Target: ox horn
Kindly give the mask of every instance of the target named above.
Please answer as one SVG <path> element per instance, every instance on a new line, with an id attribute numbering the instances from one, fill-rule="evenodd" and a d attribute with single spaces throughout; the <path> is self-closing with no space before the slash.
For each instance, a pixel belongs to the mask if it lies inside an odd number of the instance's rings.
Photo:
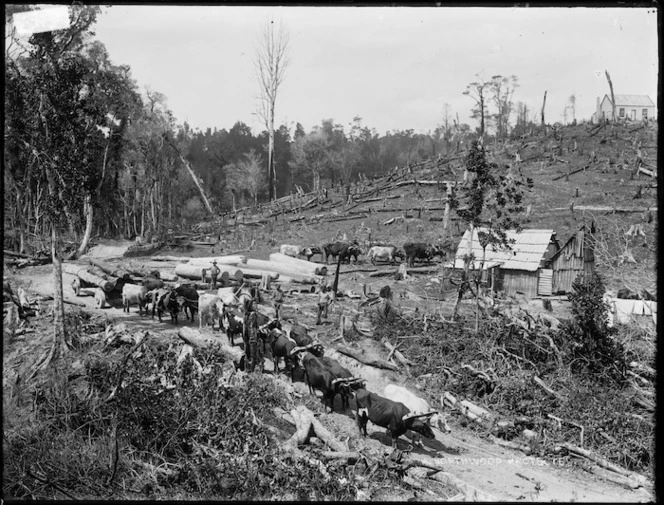
<path id="1" fill-rule="evenodd" d="M 403 421 L 410 419 L 423 417 L 432 416 L 438 412 L 434 410 L 435 411 L 431 411 L 424 413 L 415 412 L 406 414 L 402 418 Z"/>
<path id="2" fill-rule="evenodd" d="M 313 345 L 314 344 L 307 344 L 309 345 L 299 347 L 295 347 L 290 351 L 289 355 L 291 356 L 300 352 L 310 349 Z"/>

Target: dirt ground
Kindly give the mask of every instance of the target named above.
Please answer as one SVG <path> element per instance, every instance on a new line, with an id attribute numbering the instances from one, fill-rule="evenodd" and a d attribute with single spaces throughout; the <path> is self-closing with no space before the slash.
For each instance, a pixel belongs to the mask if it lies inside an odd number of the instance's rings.
<path id="1" fill-rule="evenodd" d="M 607 480 L 607 472 L 597 468 L 592 472 L 566 462 L 555 464 L 498 446 L 461 426 L 457 417 L 449 413 L 448 420 L 453 432 L 444 434 L 436 430 L 436 440 L 424 440 L 425 448 L 415 447 L 412 452 L 428 455 L 443 463 L 446 471 L 481 492 L 476 500 L 519 501 L 641 502 L 653 500 L 652 490 L 625 488 Z M 341 314 L 357 308 L 359 300 L 344 298 L 331 307 L 329 318 L 324 325 L 316 326 L 313 295 L 288 295 L 283 311 L 309 327 L 326 346 L 325 354 L 336 359 L 353 373 L 367 380 L 367 389 L 380 394 L 388 383 L 404 385 L 416 392 L 417 378 L 409 378 L 404 374 L 363 365 L 353 359 L 338 353 L 330 342 L 339 335 L 338 322 Z M 367 290 L 376 294 L 384 284 L 390 284 L 395 292 L 395 301 L 405 310 L 441 310 L 441 302 L 413 295 L 426 282 L 420 278 L 403 281 L 369 278 L 365 272 L 342 275 L 340 290 L 362 294 L 362 284 L 367 283 Z M 391 453 L 390 438 L 383 429 L 369 423 L 367 438 L 360 437 L 352 410 L 340 412 L 340 404 L 335 405 L 337 412 L 320 415 L 319 420 L 353 451 L 365 447 Z M 174 335 L 182 325 L 198 327 L 198 319 L 194 323 L 183 321 L 174 327 L 165 317 L 162 323 L 139 315 L 135 306 L 126 314 L 119 306 L 95 310 L 93 297 L 75 297 L 70 283 L 74 276 L 63 274 L 65 299 L 85 304 L 85 311 L 133 327 Z M 4 363 L 4 381 L 9 380 L 46 350 L 50 342 L 49 332 L 34 332 L 5 342 Z M 52 267 L 46 266 L 29 267 L 13 273 L 5 272 L 6 279 L 27 289 L 29 296 L 39 295 L 48 296 L 53 292 Z M 131 242 L 107 242 L 93 247 L 80 262 L 85 265 L 87 258 L 119 258 Z M 368 339 L 357 344 L 370 355 L 384 359 L 386 351 L 374 341 Z M 403 500 L 409 497 L 393 495 L 387 489 L 384 496 L 373 495 L 370 499 Z M 295 391 L 304 397 L 310 393 L 305 383 L 295 382 Z M 452 306 L 451 301 L 442 303 L 442 311 L 449 315 Z M 406 437 L 401 437 L 398 448 L 405 450 L 409 445 Z M 528 309 L 537 312 L 542 304 L 535 301 Z M 265 372 L 272 372 L 272 363 L 266 360 Z M 559 310 L 564 310 L 563 301 L 555 301 Z M 66 304 L 66 310 L 80 310 Z M 439 488 L 432 482 L 431 489 L 435 492 Z"/>

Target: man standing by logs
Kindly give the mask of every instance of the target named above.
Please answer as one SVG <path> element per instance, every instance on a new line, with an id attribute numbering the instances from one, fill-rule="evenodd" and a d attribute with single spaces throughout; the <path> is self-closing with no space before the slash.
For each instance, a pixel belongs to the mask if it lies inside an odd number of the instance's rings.
<path id="1" fill-rule="evenodd" d="M 257 325 L 256 302 L 252 300 L 248 305 L 245 320 L 246 321 L 244 330 L 247 332 L 247 338 L 249 350 L 247 354 L 248 362 L 248 372 L 253 372 L 257 365 L 259 369 L 262 373 L 263 365 L 263 356 L 262 347 L 258 345 L 258 330 Z"/>
<path id="2" fill-rule="evenodd" d="M 217 278 L 220 272 L 220 270 L 217 266 L 217 262 L 218 261 L 214 260 L 212 262 L 212 266 L 210 270 L 211 281 L 212 283 L 212 288 L 216 288 L 217 286 Z"/>
<path id="3" fill-rule="evenodd" d="M 319 294 L 317 320 L 316 324 L 319 325 L 322 323 L 321 316 L 326 320 L 328 316 L 328 309 L 329 305 L 332 300 L 332 293 L 326 284 L 322 285 Z"/>
<path id="4" fill-rule="evenodd" d="M 275 318 L 280 319 L 281 308 L 284 298 L 284 293 L 281 288 L 281 284 L 277 284 L 275 292 L 273 302 L 274 300 Z"/>

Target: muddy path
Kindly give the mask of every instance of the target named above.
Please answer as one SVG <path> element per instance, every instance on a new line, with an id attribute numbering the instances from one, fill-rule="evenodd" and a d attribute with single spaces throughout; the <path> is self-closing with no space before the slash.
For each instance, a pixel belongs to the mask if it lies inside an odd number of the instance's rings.
<path id="1" fill-rule="evenodd" d="M 425 454 L 442 462 L 447 472 L 481 492 L 475 499 L 503 501 L 547 501 L 640 502 L 654 500 L 652 490 L 641 488 L 631 489 L 607 480 L 608 473 L 600 469 L 590 472 L 562 460 L 556 464 L 496 445 L 463 426 L 460 416 L 443 408 L 453 432 L 446 434 L 436 430 L 436 440 L 423 439 L 424 448 L 414 447 L 413 454 Z M 334 341 L 339 334 L 338 327 L 339 316 L 357 305 L 355 300 L 341 301 L 332 306 L 328 320 L 324 325 L 316 326 L 312 295 L 291 296 L 284 306 L 285 311 L 297 316 L 298 321 L 308 326 L 326 347 L 325 354 L 337 360 L 354 374 L 366 380 L 368 390 L 380 394 L 388 383 L 399 384 L 417 393 L 418 378 L 401 373 L 367 366 L 334 350 Z M 368 437 L 361 437 L 355 422 L 354 412 L 355 406 L 352 400 L 349 411 L 341 412 L 340 398 L 336 398 L 334 413 L 324 413 L 321 405 L 319 420 L 353 451 L 367 448 L 388 453 L 392 451 L 390 438 L 383 429 L 368 422 Z M 69 284 L 74 276 L 63 274 L 65 298 L 85 305 L 84 311 L 107 317 L 109 321 L 125 323 L 128 327 L 175 335 L 181 326 L 198 327 L 198 318 L 194 323 L 181 319 L 176 327 L 166 318 L 161 322 L 138 314 L 136 306 L 126 314 L 121 307 L 95 308 L 93 297 L 75 297 Z M 12 273 L 12 277 L 27 289 L 29 294 L 51 296 L 53 291 L 53 279 L 51 265 L 26 268 Z M 79 262 L 85 265 L 87 258 L 104 259 L 119 258 L 131 242 L 99 245 Z M 370 356 L 383 359 L 385 352 L 376 341 L 366 339 L 356 343 Z M 309 395 L 308 387 L 303 382 L 296 382 L 292 385 L 302 399 Z M 407 437 L 401 436 L 398 449 L 407 449 L 410 444 Z M 265 373 L 273 373 L 272 361 L 267 359 L 265 365 Z M 42 338 L 46 346 L 47 335 L 31 337 Z M 438 400 L 433 407 L 442 408 Z M 68 311 L 74 308 L 70 305 L 66 305 Z"/>

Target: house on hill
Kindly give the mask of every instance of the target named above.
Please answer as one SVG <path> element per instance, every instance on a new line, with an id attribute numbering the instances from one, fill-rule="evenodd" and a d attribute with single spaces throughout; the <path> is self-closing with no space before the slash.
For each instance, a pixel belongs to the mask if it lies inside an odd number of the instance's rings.
<path id="1" fill-rule="evenodd" d="M 507 236 L 511 243 L 509 248 L 499 248 L 494 250 L 492 246 L 487 247 L 482 277 L 488 289 L 503 292 L 510 295 L 521 294 L 529 298 L 569 292 L 573 281 L 579 273 L 594 273 L 594 257 L 590 230 L 585 225 L 561 247 L 554 230 L 536 230 L 508 231 Z M 469 245 L 473 258 L 471 269 L 480 267 L 483 251 L 478 239 L 477 229 L 473 231 L 472 243 L 470 243 L 470 230 L 466 230 L 458 246 L 453 266 L 454 270 L 464 270 L 464 257 L 468 255 Z"/>
<path id="2" fill-rule="evenodd" d="M 640 121 L 646 119 L 656 119 L 656 104 L 646 95 L 615 95 L 616 107 L 616 119 L 623 119 L 627 118 L 633 121 Z M 602 121 L 612 118 L 612 106 L 611 97 L 605 94 L 602 99 L 597 98 L 596 111 L 593 116 L 593 122 Z"/>

